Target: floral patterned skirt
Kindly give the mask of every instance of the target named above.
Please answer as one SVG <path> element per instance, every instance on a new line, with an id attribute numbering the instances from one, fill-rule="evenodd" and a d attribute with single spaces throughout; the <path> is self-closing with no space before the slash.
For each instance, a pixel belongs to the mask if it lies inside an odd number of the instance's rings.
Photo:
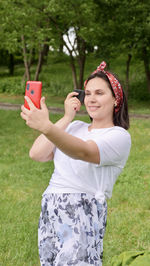
<path id="1" fill-rule="evenodd" d="M 42 206 L 39 223 L 38 236 L 38 243 L 41 266 L 66 266 L 70 265 L 85 266 L 91 265 L 102 266 L 103 245 L 103 239 L 105 231 L 107 215 L 107 205 L 106 201 L 102 204 L 96 200 L 93 196 L 85 193 L 64 193 L 62 194 L 48 194 L 43 196 L 42 202 Z"/>

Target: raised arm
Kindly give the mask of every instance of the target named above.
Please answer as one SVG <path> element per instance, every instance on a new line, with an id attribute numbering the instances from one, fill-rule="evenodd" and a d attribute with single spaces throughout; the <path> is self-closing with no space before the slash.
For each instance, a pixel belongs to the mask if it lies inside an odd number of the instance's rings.
<path id="1" fill-rule="evenodd" d="M 44 162 L 48 161 L 53 160 L 53 151 L 55 147 L 55 143 L 54 145 L 44 134 L 41 134 L 34 142 L 29 152 L 29 154 L 30 158 L 37 161 Z M 70 122 L 68 118 L 64 116 L 63 118 L 62 118 L 58 121 L 55 124 L 58 129 L 57 130 L 61 129 L 64 130 L 66 129 Z"/>
<path id="2" fill-rule="evenodd" d="M 26 109 L 23 105 L 22 107 L 22 111 L 21 115 L 24 120 L 26 120 L 26 124 L 30 127 L 39 131 L 50 141 L 56 146 L 63 152 L 69 156 L 75 159 L 78 159 L 89 162 L 96 163 L 96 164 L 100 162 L 100 157 L 98 148 L 95 142 L 91 141 L 84 141 L 65 132 L 62 128 L 58 128 L 58 126 L 53 124 L 49 119 L 48 109 L 47 108 L 45 104 L 44 99 L 41 103 L 41 110 L 40 110 L 36 108 L 28 97 L 26 97 L 26 101 L 27 100 L 30 107 L 30 110 Z M 75 105 L 76 105 L 73 109 L 72 114 L 72 120 L 76 112 L 77 105 L 76 104 L 78 99 L 76 97 L 72 97 L 74 93 L 70 93 L 68 97 L 70 98 L 69 102 L 72 102 L 74 106 Z"/>
<path id="3" fill-rule="evenodd" d="M 29 156 L 34 160 L 42 162 L 45 162 L 53 159 L 53 151 L 55 147 L 55 143 L 54 145 L 44 134 L 41 134 L 34 142 L 29 152 Z M 65 113 L 63 117 L 58 121 L 54 124 L 57 128 L 57 130 L 65 130 L 69 124 L 73 119 L 76 113 L 76 111 L 78 111 L 80 107 L 80 103 L 77 98 L 75 98 L 71 97 L 77 95 L 77 93 L 73 93 L 75 92 L 68 94 L 68 95 L 65 101 Z M 41 104 L 42 106 L 44 103 L 44 99 L 42 99 Z"/>

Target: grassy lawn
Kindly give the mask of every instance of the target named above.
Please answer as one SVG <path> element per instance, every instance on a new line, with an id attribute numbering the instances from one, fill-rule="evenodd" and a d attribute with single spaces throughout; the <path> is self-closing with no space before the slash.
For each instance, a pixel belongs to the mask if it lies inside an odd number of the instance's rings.
<path id="1" fill-rule="evenodd" d="M 0 93 L 0 102 L 4 103 L 19 104 L 23 104 L 24 102 L 24 95 L 18 95 L 4 94 Z M 42 95 L 46 97 L 46 103 L 48 106 L 61 107 L 63 108 L 64 104 L 65 97 L 61 96 L 56 96 L 50 95 L 45 93 L 45 94 Z"/>
<path id="2" fill-rule="evenodd" d="M 8 111 L 0 110 L 0 193 L 1 197 L 0 210 L 0 265 L 5 266 L 34 266 L 39 266 L 39 262 L 37 244 L 37 233 L 38 221 L 41 205 L 41 197 L 42 193 L 47 186 L 53 169 L 53 163 L 42 163 L 34 162 L 28 158 L 28 152 L 33 141 L 38 133 L 28 128 L 20 117 L 19 111 Z M 131 119 L 131 124 L 130 131 L 132 139 L 132 147 L 130 156 L 126 166 L 123 172 L 119 178 L 114 188 L 112 199 L 108 201 L 108 220 L 106 232 L 104 240 L 104 266 L 109 266 L 112 256 L 128 250 L 150 250 L 150 169 L 149 153 L 150 149 L 150 120 Z M 61 115 L 51 115 L 52 122 L 55 122 Z M 87 118 L 81 116 L 81 119 L 86 120 Z"/>

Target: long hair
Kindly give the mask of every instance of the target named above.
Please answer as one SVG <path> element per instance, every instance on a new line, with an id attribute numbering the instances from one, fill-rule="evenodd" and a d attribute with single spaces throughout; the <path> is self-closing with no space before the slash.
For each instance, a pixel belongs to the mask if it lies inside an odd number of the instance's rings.
<path id="1" fill-rule="evenodd" d="M 116 111 L 115 113 L 115 108 L 114 106 L 113 117 L 113 122 L 115 126 L 119 126 L 122 127 L 127 130 L 129 127 L 129 123 L 128 106 L 127 99 L 125 93 L 123 89 L 123 101 L 122 105 L 117 113 Z M 113 89 L 109 80 L 107 76 L 102 72 L 100 71 L 93 74 L 91 74 L 87 80 L 87 84 L 88 82 L 88 81 L 96 77 L 100 78 L 107 82 L 108 86 L 112 93 L 113 97 L 115 97 L 115 95 Z M 115 76 L 114 73 L 113 75 Z M 118 81 L 118 78 L 117 79 Z"/>

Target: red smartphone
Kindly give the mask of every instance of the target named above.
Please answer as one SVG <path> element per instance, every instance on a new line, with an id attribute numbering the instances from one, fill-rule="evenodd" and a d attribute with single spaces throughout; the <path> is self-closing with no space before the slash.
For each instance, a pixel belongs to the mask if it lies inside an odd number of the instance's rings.
<path id="1" fill-rule="evenodd" d="M 40 81 L 27 81 L 26 84 L 25 92 L 25 96 L 28 96 L 37 108 L 40 109 L 40 102 L 42 91 L 42 82 Z M 30 110 L 29 106 L 26 100 L 25 99 L 24 105 L 26 108 Z"/>

